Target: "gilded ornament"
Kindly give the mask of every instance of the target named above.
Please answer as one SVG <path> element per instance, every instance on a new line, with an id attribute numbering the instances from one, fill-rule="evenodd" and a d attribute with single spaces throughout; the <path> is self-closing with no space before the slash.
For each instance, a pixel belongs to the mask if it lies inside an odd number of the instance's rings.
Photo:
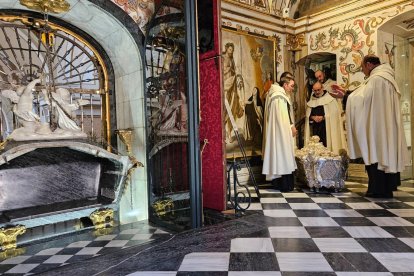
<path id="1" fill-rule="evenodd" d="M 165 198 L 167 199 L 163 199 L 155 201 L 152 205 L 152 207 L 154 210 L 155 214 L 159 217 L 166 215 L 169 212 L 173 212 L 174 208 L 174 203 L 172 199 L 170 198 Z"/>
<path id="2" fill-rule="evenodd" d="M 306 46 L 305 40 L 305 36 L 302 32 L 302 34 L 294 35 L 288 34 L 286 38 L 287 42 L 287 45 L 290 46 L 290 50 L 294 51 L 298 51 L 302 49 L 303 46 Z"/>
<path id="3" fill-rule="evenodd" d="M 7 139 L 2 142 L 0 142 L 0 150 L 4 150 L 4 149 L 9 141 L 9 139 Z"/>
<path id="4" fill-rule="evenodd" d="M 7 259 L 11 259 L 11 258 L 19 256 L 25 254 L 26 250 L 26 248 L 14 248 L 16 249 L 11 249 L 4 251 L 0 252 L 0 259 L 4 260 Z"/>
<path id="5" fill-rule="evenodd" d="M 70 4 L 67 1 L 63 0 L 20 0 L 20 4 L 21 4 L 25 6 L 29 9 L 42 12 L 43 13 L 59 13 L 68 12 L 70 8 Z"/>
<path id="6" fill-rule="evenodd" d="M 131 154 L 132 138 L 132 129 L 117 129 L 119 130 L 115 130 L 115 132 L 119 137 L 121 141 L 125 144 L 127 153 L 130 154 Z"/>
<path id="7" fill-rule="evenodd" d="M 6 250 L 15 249 L 17 246 L 17 236 L 24 234 L 26 231 L 26 227 L 22 225 L 12 225 L 8 226 L 2 227 L 0 229 L 0 244 L 1 248 L 5 251 Z"/>
<path id="8" fill-rule="evenodd" d="M 132 135 L 133 129 L 127 128 L 129 129 L 119 129 L 114 132 L 119 136 L 119 137 L 121 141 L 125 144 L 127 153 L 130 159 L 134 165 L 133 164 L 133 168 L 138 167 L 144 167 L 144 165 L 135 158 L 132 154 L 131 148 L 132 146 Z"/>
<path id="9" fill-rule="evenodd" d="M 110 208 L 102 208 L 96 210 L 89 215 L 89 217 L 92 221 L 95 228 L 96 229 L 102 229 L 107 227 L 108 226 L 112 227 L 113 225 L 114 214 L 114 210 Z"/>

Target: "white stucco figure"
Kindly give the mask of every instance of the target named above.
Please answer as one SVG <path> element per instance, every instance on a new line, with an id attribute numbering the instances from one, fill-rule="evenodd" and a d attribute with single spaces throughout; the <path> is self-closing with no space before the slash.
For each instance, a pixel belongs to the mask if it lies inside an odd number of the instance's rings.
<path id="1" fill-rule="evenodd" d="M 89 103 L 87 100 L 79 99 L 71 103 L 71 97 L 70 93 L 67 89 L 61 88 L 57 88 L 56 91 L 51 93 L 53 99 L 56 104 L 55 104 L 57 120 L 58 127 L 59 129 L 75 131 L 81 131 L 81 129 L 76 123 L 73 119 L 76 117 L 75 111 L 79 109 L 81 105 L 85 105 Z"/>
<path id="2" fill-rule="evenodd" d="M 57 118 L 57 129 L 52 131 L 49 122 L 41 122 L 41 119 L 34 109 L 33 104 L 34 99 L 33 92 L 36 84 L 41 83 L 40 78 L 32 81 L 26 86 L 17 87 L 16 91 L 10 90 L 4 90 L 0 92 L 2 96 L 10 99 L 14 105 L 12 109 L 15 116 L 18 122 L 18 126 L 7 138 L 18 141 L 37 140 L 52 140 L 59 139 L 82 138 L 88 137 L 75 122 L 72 118 L 75 117 L 75 111 L 82 105 L 88 104 L 90 101 L 78 100 L 73 103 L 70 102 L 70 93 L 67 89 L 59 88 L 54 92 L 47 94 L 46 90 L 42 90 L 42 95 L 46 104 L 50 106 L 51 102 L 50 97 L 52 98 L 52 107 L 51 114 Z"/>
<path id="3" fill-rule="evenodd" d="M 18 136 L 30 137 L 34 135 L 37 127 L 40 126 L 40 117 L 34 112 L 33 107 L 33 90 L 36 84 L 40 83 L 40 79 L 35 79 L 26 86 L 21 86 L 16 89 L 16 91 L 10 90 L 3 90 L 1 93 L 4 97 L 9 98 L 14 105 L 12 109 L 16 119 L 20 127 L 16 129 L 11 133 L 9 137 L 14 139 Z"/>
<path id="4" fill-rule="evenodd" d="M 13 107 L 13 112 L 17 118 L 20 125 L 27 128 L 31 128 L 36 126 L 40 122 L 40 118 L 33 110 L 33 99 L 34 99 L 32 90 L 33 90 L 36 84 L 40 83 L 40 79 L 36 79 L 32 81 L 25 87 L 24 86 L 18 87 L 16 91 L 8 90 L 2 91 L 2 95 L 9 98 L 15 105 Z"/>

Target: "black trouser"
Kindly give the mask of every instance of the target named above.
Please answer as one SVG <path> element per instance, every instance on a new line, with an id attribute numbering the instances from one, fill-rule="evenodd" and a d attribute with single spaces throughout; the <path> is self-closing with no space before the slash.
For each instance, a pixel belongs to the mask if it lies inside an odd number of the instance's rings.
<path id="1" fill-rule="evenodd" d="M 294 178 L 293 173 L 291 174 L 283 175 L 282 174 L 280 178 L 277 178 L 272 180 L 272 185 L 276 188 L 274 189 L 278 189 L 282 192 L 286 192 L 293 191 L 294 187 Z"/>
<path id="2" fill-rule="evenodd" d="M 366 169 L 368 176 L 368 188 L 366 196 L 370 197 L 391 198 L 393 197 L 393 190 L 396 190 L 400 183 L 400 173 L 386 173 L 383 171 L 378 169 L 378 163 L 374 164 L 368 165 L 367 164 Z"/>

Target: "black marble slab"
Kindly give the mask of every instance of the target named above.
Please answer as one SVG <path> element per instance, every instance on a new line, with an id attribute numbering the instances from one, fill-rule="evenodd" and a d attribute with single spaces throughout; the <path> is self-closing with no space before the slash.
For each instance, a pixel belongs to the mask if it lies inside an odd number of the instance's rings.
<path id="1" fill-rule="evenodd" d="M 138 271 L 177 271 L 181 262 L 185 255 L 194 252 L 230 252 L 230 242 L 232 238 L 255 236 L 255 234 L 260 233 L 267 229 L 263 219 L 263 215 L 253 214 L 242 218 L 224 222 L 219 224 L 196 230 L 192 230 L 174 235 L 170 238 L 165 240 L 159 240 L 154 243 L 128 248 L 121 251 L 106 255 L 99 256 L 81 263 L 69 264 L 38 275 L 109 275 L 113 276 L 122 275 L 126 275 Z"/>
<path id="2" fill-rule="evenodd" d="M 29 151 L 8 161 L 0 166 L 0 222 L 7 222 L 19 218 L 27 218 L 44 213 L 50 213 L 87 206 L 93 206 L 97 204 L 108 204 L 115 199 L 115 191 L 121 177 L 122 165 L 113 160 L 96 156 L 66 147 L 45 147 Z"/>

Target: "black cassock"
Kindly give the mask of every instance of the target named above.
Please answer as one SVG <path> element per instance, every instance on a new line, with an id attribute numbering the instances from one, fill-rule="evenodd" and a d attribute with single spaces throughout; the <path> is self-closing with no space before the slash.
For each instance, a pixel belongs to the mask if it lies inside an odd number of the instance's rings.
<path id="1" fill-rule="evenodd" d="M 312 135 L 316 135 L 320 137 L 320 142 L 322 142 L 325 147 L 327 146 L 326 137 L 326 127 L 325 120 L 322 120 L 322 121 L 318 123 L 312 120 L 311 117 L 314 116 L 325 116 L 324 109 L 323 105 L 312 108 L 309 118 L 310 125 L 312 130 Z"/>

